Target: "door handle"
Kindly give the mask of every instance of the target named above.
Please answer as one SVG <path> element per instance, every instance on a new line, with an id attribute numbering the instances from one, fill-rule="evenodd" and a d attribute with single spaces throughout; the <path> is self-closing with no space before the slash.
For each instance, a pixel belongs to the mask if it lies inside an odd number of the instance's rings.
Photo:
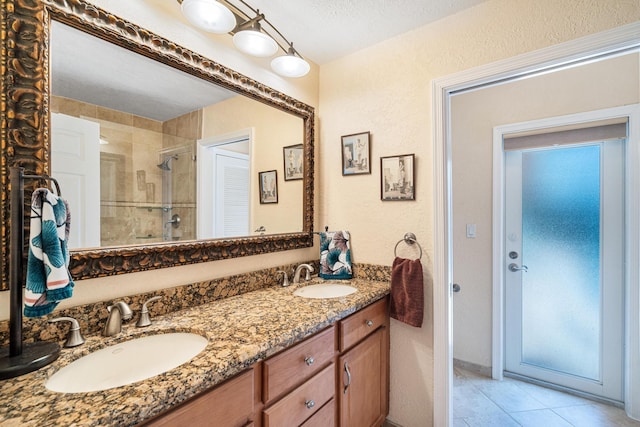
<path id="1" fill-rule="evenodd" d="M 508 265 L 508 267 L 509 271 L 513 272 L 524 271 L 522 272 L 527 272 L 528 271 L 528 267 L 526 265 L 522 265 L 522 267 L 519 267 L 517 264 L 513 263 L 512 263 Z"/>
<path id="2" fill-rule="evenodd" d="M 349 387 L 351 383 L 351 373 L 348 366 L 348 362 L 346 360 L 344 363 L 344 370 L 347 375 L 347 381 L 344 386 L 343 394 L 346 394 Z"/>

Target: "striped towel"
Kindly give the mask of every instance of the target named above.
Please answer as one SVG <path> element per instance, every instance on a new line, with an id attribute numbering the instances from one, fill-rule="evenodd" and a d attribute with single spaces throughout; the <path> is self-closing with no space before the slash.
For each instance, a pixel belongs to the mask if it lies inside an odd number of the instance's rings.
<path id="1" fill-rule="evenodd" d="M 319 277 L 326 279 L 342 280 L 352 278 L 352 269 L 350 247 L 350 233 L 345 230 L 330 232 L 320 232 L 320 268 Z"/>
<path id="2" fill-rule="evenodd" d="M 39 317 L 51 313 L 55 308 L 59 301 L 71 297 L 74 284 L 68 271 L 69 257 L 67 242 L 69 234 L 70 216 L 67 202 L 43 187 L 34 191 L 32 198 L 32 204 L 30 222 L 30 231 L 24 313 L 25 317 Z"/>

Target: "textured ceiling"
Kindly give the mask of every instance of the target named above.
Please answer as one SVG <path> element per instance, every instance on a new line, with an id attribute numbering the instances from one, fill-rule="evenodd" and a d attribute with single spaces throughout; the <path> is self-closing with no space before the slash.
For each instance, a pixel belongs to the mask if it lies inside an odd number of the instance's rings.
<path id="1" fill-rule="evenodd" d="M 261 11 L 296 48 L 302 55 L 318 64 L 324 64 L 384 40 L 446 17 L 481 3 L 486 0 L 246 0 L 252 7 Z M 235 4 L 236 0 L 229 0 Z"/>
<path id="2" fill-rule="evenodd" d="M 58 23 L 52 24 L 52 90 L 54 94 L 162 121 L 187 113 L 230 97 L 231 93 L 158 63 L 136 55 Z M 255 9 L 259 10 L 296 48 L 302 56 L 318 64 L 324 64 L 382 41 L 478 4 L 486 0 L 245 0 Z M 172 15 L 180 13 L 180 7 L 176 0 L 144 0 L 148 6 Z M 238 0 L 228 0 L 234 4 L 240 4 Z"/>

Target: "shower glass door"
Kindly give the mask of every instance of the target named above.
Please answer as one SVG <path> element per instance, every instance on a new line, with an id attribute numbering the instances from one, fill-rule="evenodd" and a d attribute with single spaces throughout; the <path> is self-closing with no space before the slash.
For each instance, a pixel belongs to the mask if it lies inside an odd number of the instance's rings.
<path id="1" fill-rule="evenodd" d="M 623 348 L 624 218 L 623 213 L 624 183 L 623 142 L 616 141 L 586 145 L 511 151 L 506 153 L 506 281 L 506 329 L 505 368 L 509 372 L 622 402 Z"/>

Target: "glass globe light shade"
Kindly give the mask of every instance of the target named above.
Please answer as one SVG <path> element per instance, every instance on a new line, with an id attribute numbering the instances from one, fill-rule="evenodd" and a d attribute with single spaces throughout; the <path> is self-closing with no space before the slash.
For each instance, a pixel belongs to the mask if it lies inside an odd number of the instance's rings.
<path id="1" fill-rule="evenodd" d="M 278 74 L 285 77 L 293 77 L 295 78 L 305 76 L 310 70 L 310 64 L 303 59 L 290 53 L 290 54 L 285 55 L 274 58 L 271 62 L 272 69 Z"/>
<path id="2" fill-rule="evenodd" d="M 233 37 L 233 41 L 236 47 L 241 51 L 247 54 L 258 57 L 269 57 L 276 53 L 278 49 L 277 43 L 270 37 L 266 34 L 256 29 L 248 29 L 237 32 Z"/>
<path id="3" fill-rule="evenodd" d="M 182 12 L 189 22 L 195 26 L 208 32 L 219 34 L 227 33 L 233 30 L 236 25 L 236 19 L 232 12 L 227 7 L 215 0 L 183 0 L 181 7 Z"/>

